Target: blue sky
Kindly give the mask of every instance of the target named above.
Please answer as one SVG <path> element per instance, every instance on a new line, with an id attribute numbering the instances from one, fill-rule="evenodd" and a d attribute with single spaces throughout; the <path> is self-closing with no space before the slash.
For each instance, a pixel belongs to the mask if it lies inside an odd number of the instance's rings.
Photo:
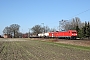
<path id="1" fill-rule="evenodd" d="M 77 14 L 89 9 L 90 9 L 90 0 L 0 0 L 0 33 L 1 35 L 3 30 L 6 26 L 10 26 L 12 24 L 19 24 L 21 26 L 20 29 L 21 32 L 28 32 L 28 28 L 31 28 L 36 25 L 43 25 L 40 23 L 44 23 L 45 27 L 46 25 L 52 28 L 57 28 L 59 24 L 59 21 L 63 19 L 65 20 L 69 20 L 74 17 L 78 17 L 80 18 L 82 22 L 87 21 L 89 21 L 90 19 L 90 10 L 86 12 L 79 15 L 77 15 Z"/>

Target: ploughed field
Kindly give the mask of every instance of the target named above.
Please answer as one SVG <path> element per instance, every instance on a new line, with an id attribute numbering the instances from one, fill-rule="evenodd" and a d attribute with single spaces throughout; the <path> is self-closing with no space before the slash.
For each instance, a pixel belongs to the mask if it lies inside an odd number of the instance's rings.
<path id="1" fill-rule="evenodd" d="M 19 39 L 15 38 L 17 39 L 0 39 L 0 60 L 90 60 L 90 49 L 89 51 L 90 47 L 82 47 L 78 46 L 80 47 L 77 46 L 58 43 L 44 41 L 36 40 L 23 39 Z"/>

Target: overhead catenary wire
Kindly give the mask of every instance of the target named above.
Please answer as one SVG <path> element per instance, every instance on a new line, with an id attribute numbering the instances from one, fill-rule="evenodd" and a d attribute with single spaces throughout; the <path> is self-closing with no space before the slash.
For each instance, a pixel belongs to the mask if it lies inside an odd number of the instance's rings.
<path id="1" fill-rule="evenodd" d="M 75 15 L 69 18 L 69 20 L 72 19 L 72 18 L 82 14 L 90 10 L 90 9 L 88 9 Z"/>

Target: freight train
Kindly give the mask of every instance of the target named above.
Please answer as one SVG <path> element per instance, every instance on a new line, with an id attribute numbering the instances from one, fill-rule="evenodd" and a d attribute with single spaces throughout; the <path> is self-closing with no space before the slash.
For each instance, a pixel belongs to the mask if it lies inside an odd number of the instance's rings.
<path id="1" fill-rule="evenodd" d="M 59 38 L 72 39 L 76 39 L 77 35 L 77 31 L 75 30 L 70 30 L 66 31 L 58 31 L 54 32 L 42 33 L 38 34 L 38 37 L 41 37 L 48 38 L 46 37 L 51 38 Z"/>

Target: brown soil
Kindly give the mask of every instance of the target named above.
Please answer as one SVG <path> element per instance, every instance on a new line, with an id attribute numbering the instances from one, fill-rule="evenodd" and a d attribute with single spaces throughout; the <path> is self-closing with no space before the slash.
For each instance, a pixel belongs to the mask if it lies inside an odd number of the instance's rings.
<path id="1" fill-rule="evenodd" d="M 90 60 L 90 51 L 77 49 L 71 48 L 66 48 L 61 46 L 57 46 L 53 44 L 48 43 L 39 41 L 33 41 L 33 39 L 1 39 L 0 44 L 0 60 Z M 51 39 L 37 39 L 40 40 L 52 42 L 61 43 L 71 44 L 84 45 L 84 46 L 89 45 L 90 47 L 90 41 L 78 40 L 65 40 Z M 27 41 L 24 41 L 25 40 Z"/>

